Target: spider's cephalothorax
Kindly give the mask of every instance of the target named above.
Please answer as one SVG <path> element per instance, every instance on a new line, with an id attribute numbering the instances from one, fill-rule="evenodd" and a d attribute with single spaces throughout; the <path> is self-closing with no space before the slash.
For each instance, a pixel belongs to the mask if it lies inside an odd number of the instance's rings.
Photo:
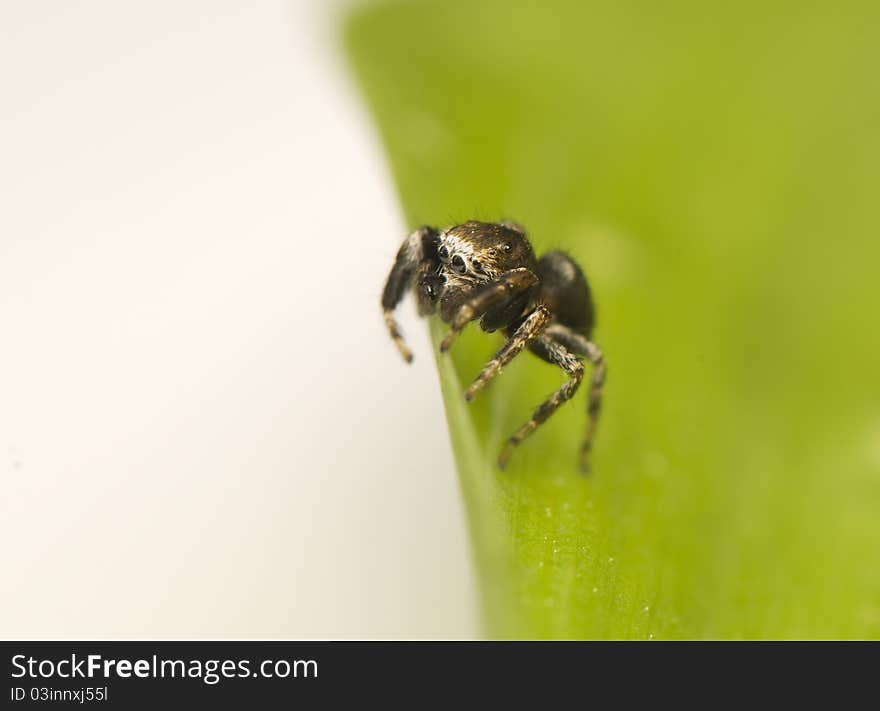
<path id="1" fill-rule="evenodd" d="M 401 246 L 383 292 L 382 303 L 387 328 L 404 358 L 410 362 L 413 356 L 403 341 L 392 313 L 410 288 L 415 291 L 420 315 L 438 314 L 451 328 L 439 347 L 445 352 L 466 324 L 479 318 L 483 331 L 502 330 L 508 339 L 464 394 L 468 401 L 525 348 L 568 373 L 569 380 L 537 408 L 530 419 L 511 436 L 499 457 L 498 464 L 503 468 L 514 448 L 576 392 L 584 375 L 583 357 L 594 365 L 588 402 L 588 424 L 581 450 L 581 469 L 588 471 L 588 456 L 597 424 L 606 369 L 601 350 L 590 340 L 595 318 L 589 287 L 580 267 L 566 254 L 554 250 L 537 259 L 522 227 L 513 222 L 487 223 L 471 221 L 441 230 L 425 226 L 412 233 Z"/>

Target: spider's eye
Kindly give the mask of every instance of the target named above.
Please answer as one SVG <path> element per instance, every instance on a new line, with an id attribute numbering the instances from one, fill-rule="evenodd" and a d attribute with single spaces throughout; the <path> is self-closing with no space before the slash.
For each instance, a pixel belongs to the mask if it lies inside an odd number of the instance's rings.
<path id="1" fill-rule="evenodd" d="M 512 247 L 510 243 L 507 243 L 503 244 L 503 249 L 505 252 L 509 252 L 510 251 Z"/>
<path id="2" fill-rule="evenodd" d="M 442 246 L 438 251 L 438 255 L 439 259 L 443 262 L 447 262 L 449 258 L 449 254 L 448 250 L 446 246 Z"/>
<path id="3" fill-rule="evenodd" d="M 454 271 L 460 274 L 464 274 L 466 270 L 466 266 L 463 258 L 459 255 L 455 255 L 452 260 L 452 266 Z"/>

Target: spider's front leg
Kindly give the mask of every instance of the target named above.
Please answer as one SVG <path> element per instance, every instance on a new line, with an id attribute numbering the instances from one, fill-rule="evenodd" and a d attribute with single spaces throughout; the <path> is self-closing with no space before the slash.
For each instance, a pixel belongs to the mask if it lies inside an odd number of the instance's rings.
<path id="1" fill-rule="evenodd" d="M 437 229 L 427 226 L 423 226 L 414 231 L 402 244 L 396 256 L 395 262 L 386 282 L 382 297 L 382 305 L 385 323 L 389 333 L 402 356 L 408 362 L 412 362 L 413 356 L 402 336 L 392 313 L 402 300 L 420 268 L 424 270 L 426 261 L 436 261 L 436 247 Z"/>
<path id="2" fill-rule="evenodd" d="M 448 351 L 456 335 L 470 322 L 482 316 L 492 308 L 514 297 L 527 291 L 538 283 L 538 278 L 533 272 L 526 268 L 517 268 L 504 273 L 497 279 L 477 289 L 475 294 L 469 298 L 457 308 L 450 321 L 450 330 L 439 346 L 442 353 Z"/>
<path id="3" fill-rule="evenodd" d="M 550 321 L 552 317 L 548 309 L 544 305 L 540 305 L 528 315 L 481 372 L 465 393 L 465 399 L 469 401 L 492 379 L 500 373 L 503 367 L 509 363 L 533 339 L 537 337 Z"/>

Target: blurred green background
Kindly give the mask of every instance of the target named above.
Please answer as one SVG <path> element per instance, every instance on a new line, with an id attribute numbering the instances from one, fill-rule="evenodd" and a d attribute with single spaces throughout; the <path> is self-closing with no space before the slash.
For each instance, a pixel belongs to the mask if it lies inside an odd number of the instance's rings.
<path id="1" fill-rule="evenodd" d="M 878 332 L 880 237 L 880 4 L 869 2 L 519 2 L 446 0 L 367 4 L 348 18 L 345 37 L 352 64 L 380 130 L 409 225 L 445 225 L 472 218 L 514 218 L 526 226 L 538 251 L 562 247 L 584 265 L 600 311 L 596 338 L 608 355 L 609 377 L 590 479 L 577 474 L 577 452 L 585 422 L 586 388 L 521 447 L 503 474 L 492 466 L 502 442 L 562 380 L 562 373 L 526 354 L 469 407 L 461 392 L 501 341 L 472 327 L 439 364 L 481 580 L 487 635 L 494 637 L 605 638 L 880 638 L 880 336 Z"/>

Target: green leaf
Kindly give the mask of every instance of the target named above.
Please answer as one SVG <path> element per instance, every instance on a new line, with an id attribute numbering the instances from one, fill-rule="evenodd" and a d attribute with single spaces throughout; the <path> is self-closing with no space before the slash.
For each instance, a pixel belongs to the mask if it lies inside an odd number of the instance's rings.
<path id="1" fill-rule="evenodd" d="M 584 266 L 597 299 L 599 322 L 596 338 L 606 351 L 609 374 L 591 478 L 577 473 L 577 452 L 585 425 L 585 393 L 580 393 L 519 448 L 504 473 L 493 465 L 502 442 L 563 379 L 563 373 L 529 355 L 519 358 L 470 405 L 461 394 L 501 340 L 472 326 L 438 364 L 481 583 L 487 634 L 492 637 L 583 638 L 880 638 L 880 289 L 876 280 L 880 255 L 880 82 L 880 4 L 847 2 L 832 6 L 748 0 L 729 7 L 700 3 L 446 1 L 368 5 L 348 18 L 346 41 L 358 77 L 381 132 L 410 225 L 510 217 L 526 225 L 536 249 L 565 248 Z M 436 344 L 443 325 L 432 325 Z"/>

